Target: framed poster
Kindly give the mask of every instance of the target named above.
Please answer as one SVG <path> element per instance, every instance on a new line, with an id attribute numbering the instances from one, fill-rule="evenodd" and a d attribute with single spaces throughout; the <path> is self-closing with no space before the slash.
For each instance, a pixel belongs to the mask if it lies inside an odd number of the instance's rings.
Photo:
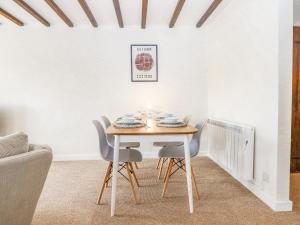
<path id="1" fill-rule="evenodd" d="M 134 82 L 157 82 L 158 80 L 158 67 L 157 62 L 158 52 L 157 45 L 131 45 L 131 81 Z"/>

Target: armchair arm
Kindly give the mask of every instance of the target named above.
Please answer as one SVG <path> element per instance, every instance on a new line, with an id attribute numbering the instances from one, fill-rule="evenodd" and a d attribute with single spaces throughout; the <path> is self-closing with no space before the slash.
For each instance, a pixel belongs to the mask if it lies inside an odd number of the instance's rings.
<path id="1" fill-rule="evenodd" d="M 52 148 L 50 146 L 46 145 L 41 145 L 33 144 L 29 144 L 29 147 L 28 152 L 30 152 L 34 150 L 43 149 L 45 149 L 51 152 L 52 152 Z"/>
<path id="2" fill-rule="evenodd" d="M 32 150 L 26 153 L 0 159 L 0 225 L 30 225 L 34 214 L 35 209 L 46 179 L 52 160 L 52 152 L 46 149 L 40 149 L 36 150 Z"/>

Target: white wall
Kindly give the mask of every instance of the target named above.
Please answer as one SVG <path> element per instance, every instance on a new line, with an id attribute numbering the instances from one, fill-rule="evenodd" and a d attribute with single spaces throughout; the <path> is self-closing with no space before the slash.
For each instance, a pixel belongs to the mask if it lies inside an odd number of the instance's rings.
<path id="1" fill-rule="evenodd" d="M 291 91 L 291 55 L 292 1 L 256 0 L 247 1 L 233 0 L 225 0 L 218 10 L 217 17 L 206 28 L 206 33 L 207 42 L 211 43 L 207 49 L 208 101 L 208 113 L 209 117 L 228 120 L 252 125 L 256 127 L 255 180 L 254 184 L 247 184 L 254 192 L 275 210 L 287 210 L 291 209 L 288 192 L 289 188 L 290 117 Z M 282 15 L 285 15 L 285 19 L 282 23 Z"/>
<path id="2" fill-rule="evenodd" d="M 136 28 L 120 29 L 116 27 L 94 29 L 90 27 L 69 29 L 57 27 L 48 29 L 31 27 L 15 28 L 3 26 L 0 30 L 0 97 L 0 135 L 20 130 L 27 132 L 34 143 L 46 143 L 52 146 L 56 158 L 68 156 L 68 158 L 84 157 L 89 158 L 99 155 L 96 131 L 91 122 L 101 115 L 107 115 L 112 119 L 123 113 L 136 111 L 139 106 L 144 106 L 148 103 L 159 106 L 164 110 L 182 115 L 189 114 L 195 120 L 207 117 L 207 87 L 205 74 L 203 70 L 203 54 L 201 50 L 202 43 L 201 32 L 193 28 L 183 28 L 171 30 L 167 28 L 155 28 L 143 30 Z M 132 83 L 130 68 L 130 44 L 158 44 L 159 83 Z"/>
<path id="3" fill-rule="evenodd" d="M 276 198 L 278 202 L 283 202 L 289 199 L 290 171 L 291 136 L 291 125 L 292 121 L 291 117 L 292 113 L 292 84 L 293 38 L 293 0 L 279 0 L 279 49 L 278 56 L 279 82 L 278 89 L 279 87 L 278 100 L 278 143 L 277 166 L 277 183 Z"/>

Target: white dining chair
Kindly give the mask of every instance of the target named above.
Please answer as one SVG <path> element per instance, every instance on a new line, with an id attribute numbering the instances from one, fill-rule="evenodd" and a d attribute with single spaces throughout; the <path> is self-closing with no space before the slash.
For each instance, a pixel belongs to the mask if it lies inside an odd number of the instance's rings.
<path id="1" fill-rule="evenodd" d="M 140 147 L 140 143 L 136 142 L 121 142 L 120 145 L 121 148 L 128 148 L 126 149 L 134 148 L 138 148 Z M 110 125 L 111 127 L 111 123 L 108 117 L 104 116 L 101 116 L 100 118 L 102 123 L 105 127 L 107 129 Z M 107 139 L 110 146 L 114 147 L 114 143 L 115 139 L 114 135 L 108 134 L 107 135 Z M 138 169 L 138 166 L 136 162 L 134 162 L 135 167 Z"/>
<path id="2" fill-rule="evenodd" d="M 152 144 L 156 147 L 160 147 L 175 146 L 180 146 L 184 144 L 183 142 L 155 142 Z M 160 178 L 162 173 L 163 167 L 165 163 L 168 159 L 166 158 L 159 158 L 156 168 L 157 169 L 159 169 L 158 178 L 159 180 Z M 185 116 L 183 120 L 185 124 L 187 124 L 188 125 L 191 119 L 191 116 Z"/>
<path id="3" fill-rule="evenodd" d="M 138 199 L 133 182 L 133 179 L 139 188 L 139 183 L 137 177 L 133 168 L 132 163 L 137 162 L 142 162 L 142 154 L 138 150 L 130 148 L 120 148 L 119 157 L 119 162 L 120 160 L 118 171 L 130 184 L 131 186 L 134 198 L 136 204 L 138 203 Z M 109 162 L 103 182 L 101 186 L 97 203 L 99 206 L 105 187 L 109 186 L 107 185 L 112 176 L 114 149 L 109 143 L 107 139 L 107 135 L 105 129 L 99 121 L 95 120 L 93 122 L 97 130 L 99 141 L 99 148 L 101 156 L 104 160 Z M 127 176 L 121 172 L 125 169 L 127 172 Z"/>
<path id="4" fill-rule="evenodd" d="M 183 144 L 179 146 L 166 146 L 160 149 L 159 153 L 158 154 L 160 158 L 164 158 L 169 159 L 169 163 L 167 169 L 164 179 L 164 185 L 162 193 L 162 197 L 164 197 L 167 189 L 170 177 L 174 174 L 181 169 L 181 170 L 185 171 L 184 149 L 184 148 Z M 205 122 L 197 123 L 196 127 L 199 131 L 193 135 L 192 139 L 189 144 L 191 158 L 192 158 L 198 155 L 200 147 L 200 139 L 203 128 L 205 124 Z M 198 199 L 200 198 L 193 168 L 191 165 L 191 170 L 193 183 L 195 188 L 197 200 Z M 173 167 L 175 169 L 172 171 Z"/>

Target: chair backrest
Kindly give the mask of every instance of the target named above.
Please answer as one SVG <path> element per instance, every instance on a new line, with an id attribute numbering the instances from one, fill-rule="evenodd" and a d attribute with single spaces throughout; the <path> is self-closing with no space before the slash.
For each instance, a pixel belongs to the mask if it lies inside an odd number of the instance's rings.
<path id="1" fill-rule="evenodd" d="M 106 130 L 111 124 L 110 119 L 109 121 L 108 117 L 104 116 L 102 116 L 100 117 L 103 123 L 103 125 L 105 126 Z"/>
<path id="2" fill-rule="evenodd" d="M 183 119 L 183 120 L 185 124 L 189 124 L 190 120 L 191 120 L 191 116 L 185 116 Z"/>
<path id="3" fill-rule="evenodd" d="M 193 135 L 192 139 L 189 146 L 190 147 L 191 157 L 193 157 L 197 155 L 198 155 L 200 148 L 200 139 L 203 128 L 206 122 L 207 121 L 205 121 L 197 123 L 195 127 L 198 129 L 198 132 L 194 134 Z"/>
<path id="4" fill-rule="evenodd" d="M 105 126 L 105 132 L 106 130 L 110 125 L 111 127 L 111 123 L 109 119 L 107 118 L 109 117 L 103 116 L 100 117 L 101 119 L 102 124 Z M 114 135 L 108 134 L 106 133 L 108 144 L 112 147 L 114 147 Z"/>
<path id="5" fill-rule="evenodd" d="M 99 147 L 100 153 L 102 157 L 104 160 L 108 160 L 108 158 L 107 158 L 110 151 L 113 151 L 113 149 L 109 144 L 107 140 L 107 136 L 104 128 L 100 122 L 96 120 L 93 120 L 93 124 L 94 124 L 96 128 L 98 133 L 99 143 Z"/>

